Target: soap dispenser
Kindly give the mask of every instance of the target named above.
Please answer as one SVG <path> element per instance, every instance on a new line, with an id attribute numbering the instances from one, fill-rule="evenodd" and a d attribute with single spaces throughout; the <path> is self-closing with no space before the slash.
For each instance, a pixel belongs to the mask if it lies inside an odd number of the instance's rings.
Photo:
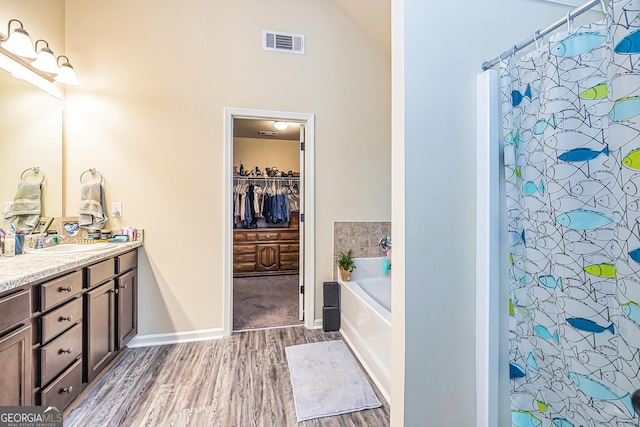
<path id="1" fill-rule="evenodd" d="M 15 254 L 15 237 L 13 233 L 9 232 L 10 233 L 7 233 L 5 237 L 4 250 L 4 256 L 14 256 Z"/>

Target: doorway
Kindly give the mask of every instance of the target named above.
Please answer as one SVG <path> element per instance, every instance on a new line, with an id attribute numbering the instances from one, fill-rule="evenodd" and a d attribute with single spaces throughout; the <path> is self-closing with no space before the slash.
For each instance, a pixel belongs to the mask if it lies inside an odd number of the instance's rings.
<path id="1" fill-rule="evenodd" d="M 225 113 L 225 228 L 224 233 L 225 249 L 224 288 L 225 292 L 224 327 L 226 336 L 234 331 L 301 324 L 312 327 L 314 322 L 313 267 L 309 261 L 313 259 L 313 188 L 312 158 L 313 154 L 313 115 L 272 111 L 226 108 Z M 271 203 L 272 211 L 263 203 L 270 198 L 277 203 Z M 287 129 L 276 129 L 273 124 L 280 121 Z M 286 200 L 286 209 L 282 209 Z"/>

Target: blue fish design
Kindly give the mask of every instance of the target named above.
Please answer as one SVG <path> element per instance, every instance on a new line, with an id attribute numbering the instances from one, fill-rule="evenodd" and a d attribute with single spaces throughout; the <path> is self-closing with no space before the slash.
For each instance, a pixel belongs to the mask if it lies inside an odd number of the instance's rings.
<path id="1" fill-rule="evenodd" d="M 604 213 L 580 208 L 575 210 L 560 214 L 555 218 L 560 224 L 568 228 L 576 230 L 590 230 L 599 228 L 613 222 L 613 218 L 607 217 Z"/>
<path id="2" fill-rule="evenodd" d="M 614 104 L 609 113 L 609 117 L 614 121 L 622 121 L 627 120 L 640 114 L 640 96 L 632 96 L 630 97 L 620 98 L 614 102 Z"/>
<path id="3" fill-rule="evenodd" d="M 512 425 L 519 427 L 538 427 L 541 423 L 541 419 L 535 417 L 532 413 L 528 411 L 512 410 Z"/>
<path id="4" fill-rule="evenodd" d="M 574 33 L 554 45 L 550 50 L 552 54 L 564 57 L 571 57 L 580 55 L 593 49 L 603 43 L 606 39 L 606 35 L 600 32 L 577 32 L 579 33 Z"/>
<path id="5" fill-rule="evenodd" d="M 640 325 L 640 307 L 635 301 L 630 301 L 624 304 L 621 304 L 621 307 L 625 315 L 637 324 Z"/>
<path id="6" fill-rule="evenodd" d="M 589 148 L 576 148 L 561 154 L 558 157 L 559 160 L 567 162 L 581 162 L 593 160 L 601 154 L 608 156 L 609 154 L 609 149 L 607 144 L 601 151 L 593 150 Z"/>
<path id="7" fill-rule="evenodd" d="M 543 134 L 550 125 L 553 129 L 557 127 L 557 121 L 554 113 L 548 120 L 545 118 L 538 120 L 535 124 L 533 128 L 533 133 L 537 135 Z"/>
<path id="8" fill-rule="evenodd" d="M 545 188 L 543 180 L 539 182 L 541 183 L 537 186 L 534 182 L 530 181 L 529 181 L 524 184 L 523 189 L 523 190 L 527 195 L 531 195 L 535 194 L 536 191 L 539 191 L 541 195 L 544 195 Z"/>
<path id="9" fill-rule="evenodd" d="M 615 46 L 614 51 L 620 54 L 627 54 L 640 53 L 640 30 L 635 30 L 626 36 Z"/>
<path id="10" fill-rule="evenodd" d="M 567 322 L 573 327 L 579 330 L 596 333 L 601 333 L 605 331 L 608 331 L 615 335 L 614 324 L 612 323 L 607 327 L 602 326 L 588 319 L 582 318 L 578 318 L 575 317 L 571 318 L 566 318 Z"/>
<path id="11" fill-rule="evenodd" d="M 519 130 L 516 130 L 514 134 L 514 130 L 511 130 L 504 138 L 505 142 L 512 143 L 518 148 L 519 147 L 520 139 L 520 134 Z"/>
<path id="12" fill-rule="evenodd" d="M 564 288 L 563 285 L 562 278 L 556 278 L 550 275 L 542 275 L 544 276 L 539 276 L 539 282 L 543 285 L 549 288 L 554 288 L 559 287 L 563 292 Z"/>
<path id="13" fill-rule="evenodd" d="M 530 101 L 532 98 L 530 85 L 528 84 L 523 95 L 519 90 L 513 90 L 512 93 L 512 104 L 514 107 L 519 105 L 526 96 Z"/>
<path id="14" fill-rule="evenodd" d="M 573 423 L 565 419 L 555 417 L 557 418 L 553 418 L 553 424 L 558 427 L 575 427 Z"/>
<path id="15" fill-rule="evenodd" d="M 525 370 L 521 367 L 513 362 L 509 362 L 509 378 L 512 379 L 521 378 L 525 376 L 526 374 Z"/>
<path id="16" fill-rule="evenodd" d="M 559 343 L 559 338 L 558 331 L 555 331 L 553 335 L 550 332 L 547 328 L 541 325 L 536 325 L 534 328 L 534 332 L 542 338 L 545 339 L 553 339 L 558 345 Z"/>
<path id="17" fill-rule="evenodd" d="M 534 370 L 537 372 L 539 371 L 539 367 L 536 360 L 534 355 L 531 352 L 527 355 L 526 360 L 527 364 Z"/>
<path id="18" fill-rule="evenodd" d="M 630 394 L 628 393 L 621 395 L 617 395 L 607 386 L 585 375 L 579 374 L 575 372 L 569 372 L 570 378 L 583 393 L 591 398 L 605 400 L 621 400 L 622 402 L 628 410 L 630 415 L 634 416 L 635 414 L 632 403 Z"/>
<path id="19" fill-rule="evenodd" d="M 640 248 L 637 248 L 629 252 L 630 257 L 636 262 L 640 264 Z"/>

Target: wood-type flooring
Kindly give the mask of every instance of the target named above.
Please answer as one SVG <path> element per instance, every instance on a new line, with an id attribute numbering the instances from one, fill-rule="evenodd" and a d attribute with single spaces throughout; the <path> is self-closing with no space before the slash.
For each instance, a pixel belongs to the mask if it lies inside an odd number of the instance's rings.
<path id="1" fill-rule="evenodd" d="M 338 427 L 383 427 L 389 425 L 390 408 L 372 381 L 372 386 L 383 407 L 297 423 L 285 350 L 287 346 L 342 338 L 338 331 L 326 333 L 319 329 L 310 330 L 300 326 L 292 327 L 238 332 L 222 339 L 160 346 L 126 349 L 122 356 L 92 387 L 75 405 L 64 420 L 65 427 L 134 426 L 278 427 L 294 426 L 305 427 L 317 426 Z"/>

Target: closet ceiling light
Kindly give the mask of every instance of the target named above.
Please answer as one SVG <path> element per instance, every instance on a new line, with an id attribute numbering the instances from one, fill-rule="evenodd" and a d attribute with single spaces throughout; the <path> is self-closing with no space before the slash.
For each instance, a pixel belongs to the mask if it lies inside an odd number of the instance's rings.
<path id="1" fill-rule="evenodd" d="M 288 128 L 288 124 L 287 122 L 275 121 L 274 124 L 274 128 L 278 129 L 279 130 L 284 130 Z"/>
<path id="2" fill-rule="evenodd" d="M 31 63 L 32 66 L 38 69 L 47 73 L 53 74 L 57 74 L 59 70 L 56 59 L 53 53 L 48 44 L 45 40 L 40 39 L 35 42 L 36 49 L 37 51 L 38 42 L 43 42 L 47 45 L 38 51 L 36 59 Z"/>
<path id="3" fill-rule="evenodd" d="M 54 80 L 60 83 L 68 85 L 81 85 L 73 68 L 69 62 L 67 57 L 63 55 L 57 57 L 58 63 L 60 62 L 60 58 L 64 58 L 66 61 L 60 65 L 59 71 Z"/>
<path id="4" fill-rule="evenodd" d="M 33 47 L 32 42 L 27 31 L 23 29 L 23 24 L 18 19 L 11 19 L 8 24 L 7 39 L 1 43 L 1 46 L 9 52 L 24 58 L 34 59 L 37 55 Z M 12 22 L 18 22 L 21 28 L 15 28 L 12 34 L 10 28 Z"/>

